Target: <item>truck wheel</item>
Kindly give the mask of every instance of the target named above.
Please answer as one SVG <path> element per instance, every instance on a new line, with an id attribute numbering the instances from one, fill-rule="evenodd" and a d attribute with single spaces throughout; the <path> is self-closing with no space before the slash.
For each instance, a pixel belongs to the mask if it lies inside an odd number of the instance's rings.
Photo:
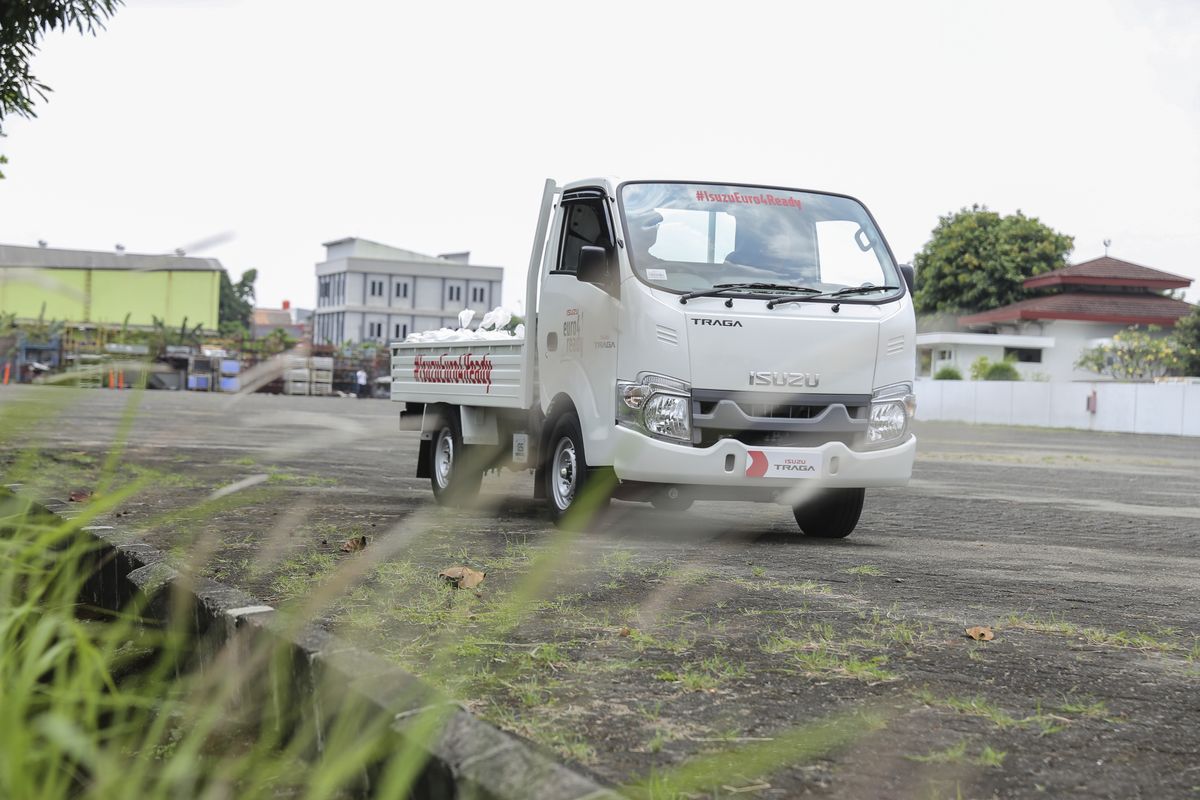
<path id="1" fill-rule="evenodd" d="M 593 476 L 587 463 L 580 424 L 575 414 L 569 412 L 558 418 L 551 435 L 546 471 L 546 496 L 552 518 L 559 527 L 581 528 L 608 505 L 611 494 L 610 488 L 601 485 L 601 481 L 591 481 Z"/>
<path id="2" fill-rule="evenodd" d="M 468 503 L 478 495 L 482 478 L 482 471 L 473 465 L 463 441 L 459 424 L 451 415 L 436 433 L 430 444 L 431 449 L 430 468 L 432 492 L 439 505 L 454 506 Z"/>
<path id="3" fill-rule="evenodd" d="M 691 497 L 683 494 L 677 489 L 671 489 L 656 494 L 652 496 L 650 501 L 654 508 L 664 511 L 675 512 L 681 512 L 686 511 L 693 505 L 694 499 Z M 670 493 L 674 490 L 674 496 Z"/>
<path id="4" fill-rule="evenodd" d="M 845 538 L 854 530 L 860 518 L 865 496 L 865 489 L 827 489 L 819 492 L 816 496 L 793 508 L 795 519 L 805 536 L 813 538 Z"/>

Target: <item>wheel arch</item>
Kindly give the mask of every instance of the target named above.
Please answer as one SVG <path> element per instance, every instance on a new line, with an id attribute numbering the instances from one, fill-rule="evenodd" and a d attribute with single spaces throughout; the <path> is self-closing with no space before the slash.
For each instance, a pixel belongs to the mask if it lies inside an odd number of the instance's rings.
<path id="1" fill-rule="evenodd" d="M 435 435 L 442 424 L 449 423 L 453 420 L 456 413 L 460 413 L 458 406 L 443 403 L 425 404 L 422 415 L 416 474 L 416 478 L 432 478 L 432 451 Z"/>
<path id="2" fill-rule="evenodd" d="M 558 393 L 548 404 L 544 420 L 541 426 L 538 443 L 538 455 L 534 478 L 534 497 L 537 501 L 546 499 L 545 485 L 547 461 L 551 457 L 550 448 L 550 440 L 555 426 L 560 418 L 568 413 L 573 413 L 578 420 L 578 412 L 574 403 L 566 393 Z"/>

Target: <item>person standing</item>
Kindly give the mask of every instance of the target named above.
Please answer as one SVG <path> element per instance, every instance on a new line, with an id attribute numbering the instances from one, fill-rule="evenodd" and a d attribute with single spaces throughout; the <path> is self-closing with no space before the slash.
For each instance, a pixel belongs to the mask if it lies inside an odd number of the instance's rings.
<path id="1" fill-rule="evenodd" d="M 366 371 L 360 367 L 356 373 L 357 395 L 360 398 L 365 398 L 369 395 L 367 393 L 368 385 L 368 377 Z"/>

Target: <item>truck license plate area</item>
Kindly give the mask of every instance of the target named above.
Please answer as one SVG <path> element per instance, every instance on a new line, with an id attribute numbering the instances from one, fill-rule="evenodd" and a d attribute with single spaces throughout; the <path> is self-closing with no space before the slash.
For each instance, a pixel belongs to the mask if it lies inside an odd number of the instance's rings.
<path id="1" fill-rule="evenodd" d="M 798 453 L 794 450 L 780 449 L 749 449 L 745 476 L 755 478 L 791 478 L 796 479 L 821 477 L 822 472 L 822 453 Z"/>

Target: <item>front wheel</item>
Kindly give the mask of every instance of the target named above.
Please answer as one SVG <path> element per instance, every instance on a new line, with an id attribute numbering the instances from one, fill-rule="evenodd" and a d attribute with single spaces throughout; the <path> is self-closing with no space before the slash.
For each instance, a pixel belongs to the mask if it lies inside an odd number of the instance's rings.
<path id="1" fill-rule="evenodd" d="M 865 489 L 828 489 L 820 491 L 813 497 L 795 506 L 793 510 L 796 521 L 805 536 L 813 538 L 845 538 L 854 530 L 859 520 L 865 499 Z"/>
<path id="2" fill-rule="evenodd" d="M 549 457 L 545 472 L 545 493 L 552 518 L 559 527 L 581 528 L 595 515 L 606 507 L 611 495 L 611 488 L 601 479 L 596 479 L 588 465 L 579 421 L 573 413 L 565 413 L 556 423 L 550 438 Z"/>
<path id="3" fill-rule="evenodd" d="M 434 496 L 439 505 L 448 506 L 462 505 L 471 502 L 479 493 L 483 471 L 476 465 L 472 465 L 457 422 L 451 416 L 440 428 L 429 445 L 432 449 L 430 463 L 431 485 Z"/>

